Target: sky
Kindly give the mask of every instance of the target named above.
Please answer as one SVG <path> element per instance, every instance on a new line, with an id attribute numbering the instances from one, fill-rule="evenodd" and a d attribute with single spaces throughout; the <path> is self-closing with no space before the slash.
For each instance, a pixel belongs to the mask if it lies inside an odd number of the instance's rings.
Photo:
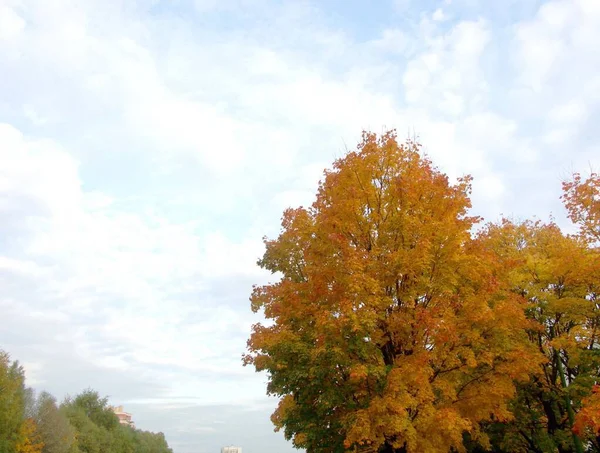
<path id="1" fill-rule="evenodd" d="M 265 395 L 267 377 L 241 365 L 251 325 L 261 320 L 248 306 L 251 287 L 274 279 L 256 266 L 264 235 L 276 237 L 284 208 L 311 204 L 324 168 L 356 146 L 363 129 L 379 132 L 396 127 L 400 138 L 417 137 L 435 164 L 452 178 L 468 173 L 474 177 L 473 212 L 489 221 L 551 216 L 569 230 L 559 198 L 561 181 L 574 171 L 588 172 L 600 166 L 600 0 L 288 0 L 0 0 L 0 347 L 24 364 L 29 385 L 62 398 L 90 387 L 132 413 L 138 428 L 164 432 L 175 453 L 217 453 L 224 445 L 240 445 L 246 453 L 285 453 L 294 450 L 268 421 L 277 401 Z"/>

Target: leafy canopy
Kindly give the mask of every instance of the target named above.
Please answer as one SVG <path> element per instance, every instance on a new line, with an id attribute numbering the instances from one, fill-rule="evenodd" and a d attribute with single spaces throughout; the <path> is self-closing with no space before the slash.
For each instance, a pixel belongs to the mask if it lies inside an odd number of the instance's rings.
<path id="1" fill-rule="evenodd" d="M 357 150 L 336 161 L 321 183 L 315 203 L 309 208 L 289 209 L 284 213 L 281 233 L 276 240 L 265 240 L 266 251 L 259 265 L 282 277 L 278 282 L 255 288 L 251 298 L 253 311 L 262 310 L 270 325 L 254 325 L 244 362 L 269 375 L 268 392 L 283 398 L 272 418 L 278 429 L 283 429 L 286 437 L 309 452 L 377 451 L 437 452 L 452 449 L 463 451 L 463 432 L 487 443 L 478 423 L 488 419 L 505 420 L 511 417 L 506 403 L 515 393 L 514 379 L 525 379 L 534 354 L 525 342 L 524 298 L 508 289 L 508 275 L 484 241 L 471 238 L 471 231 L 478 219 L 468 215 L 471 177 L 461 178 L 454 184 L 421 155 L 417 143 L 399 144 L 393 131 L 380 136 L 366 132 Z"/>

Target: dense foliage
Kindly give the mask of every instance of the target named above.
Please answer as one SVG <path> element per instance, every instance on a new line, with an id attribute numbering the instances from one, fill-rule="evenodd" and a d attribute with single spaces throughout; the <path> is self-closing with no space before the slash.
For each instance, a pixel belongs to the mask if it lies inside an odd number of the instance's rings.
<path id="1" fill-rule="evenodd" d="M 120 424 L 118 419 L 110 407 L 106 398 L 101 398 L 95 391 L 87 390 L 73 398 L 66 398 L 62 404 L 58 405 L 56 399 L 48 393 L 42 392 L 36 397 L 33 391 L 25 386 L 24 370 L 16 361 L 11 361 L 7 353 L 0 351 L 0 452 L 5 453 L 172 453 L 162 433 L 157 434 L 136 429 Z"/>
<path id="2" fill-rule="evenodd" d="M 258 264 L 281 277 L 278 282 L 255 288 L 251 298 L 253 311 L 262 311 L 269 323 L 254 325 L 244 362 L 269 373 L 268 393 L 282 397 L 272 420 L 298 448 L 306 448 L 309 453 L 354 451 L 359 452 L 569 452 L 600 451 L 599 335 L 600 331 L 600 178 L 595 173 L 586 179 L 577 174 L 563 185 L 563 198 L 571 219 L 581 228 L 578 235 L 565 235 L 555 223 L 503 221 L 477 228 L 479 219 L 469 215 L 471 184 L 468 176 L 453 183 L 421 154 L 417 143 L 398 144 L 394 131 L 380 136 L 366 132 L 357 150 L 336 161 L 332 170 L 326 172 L 312 207 L 285 210 L 280 237 L 265 241 L 266 252 Z"/>

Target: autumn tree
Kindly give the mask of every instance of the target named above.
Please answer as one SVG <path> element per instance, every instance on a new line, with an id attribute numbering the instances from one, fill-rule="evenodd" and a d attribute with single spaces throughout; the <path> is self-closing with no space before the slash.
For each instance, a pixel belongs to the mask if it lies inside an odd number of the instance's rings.
<path id="1" fill-rule="evenodd" d="M 562 452 L 583 451 L 583 442 L 572 430 L 583 397 L 588 394 L 598 376 L 600 361 L 597 351 L 600 308 L 597 301 L 598 279 L 592 270 L 594 256 L 582 238 L 564 235 L 556 224 L 528 221 L 516 224 L 505 220 L 501 225 L 490 225 L 484 234 L 486 240 L 504 266 L 511 269 L 511 290 L 527 300 L 526 313 L 531 323 L 527 331 L 529 339 L 544 358 L 539 368 L 531 367 L 529 382 L 520 384 L 517 396 L 510 405 L 516 420 L 505 426 L 499 439 L 506 451 L 557 451 Z"/>
<path id="2" fill-rule="evenodd" d="M 582 407 L 576 417 L 576 421 L 574 427 L 574 432 L 581 437 L 590 437 L 596 440 L 596 449 L 600 451 L 600 444 L 597 442 L 600 437 L 600 385 L 594 385 L 591 395 L 585 398 L 582 402 Z"/>
<path id="3" fill-rule="evenodd" d="M 600 175 L 596 173 L 592 172 L 587 179 L 583 179 L 580 173 L 574 173 L 571 179 L 563 182 L 563 194 L 562 199 L 568 211 L 570 219 L 579 226 L 581 237 L 589 243 L 600 245 Z"/>
<path id="4" fill-rule="evenodd" d="M 600 299 L 600 259 L 598 243 L 600 228 L 600 178 L 593 172 L 586 180 L 577 174 L 563 184 L 563 199 L 570 218 L 579 228 L 579 234 L 572 236 L 565 235 L 555 224 L 528 221 L 516 224 L 505 220 L 501 225 L 491 225 L 484 234 L 499 258 L 512 267 L 511 284 L 513 290 L 528 299 L 527 316 L 535 325 L 528 332 L 531 341 L 545 357 L 540 369 L 531 368 L 531 380 L 518 386 L 517 396 L 510 404 L 515 417 L 513 422 L 491 425 L 486 428 L 492 434 L 495 451 L 582 452 L 588 445 L 600 452 L 600 439 L 596 423 L 598 419 L 598 396 L 592 390 L 598 382 L 600 374 Z"/>
<path id="5" fill-rule="evenodd" d="M 15 448 L 16 453 L 43 453 L 44 444 L 41 436 L 37 428 L 36 421 L 32 418 L 26 418 L 22 423 L 19 430 L 19 439 Z"/>
<path id="6" fill-rule="evenodd" d="M 479 429 L 481 421 L 510 419 L 507 401 L 514 396 L 514 380 L 525 380 L 534 357 L 525 340 L 524 298 L 507 287 L 508 275 L 484 242 L 473 240 L 470 232 L 479 219 L 469 216 L 470 177 L 461 178 L 454 184 L 419 153 L 419 146 L 412 142 L 399 144 L 393 131 L 380 136 L 366 132 L 357 150 L 336 161 L 331 171 L 326 171 L 314 204 L 309 208 L 288 209 L 284 214 L 281 233 L 276 240 L 265 240 L 266 252 L 258 264 L 281 277 L 278 282 L 255 288 L 251 298 L 253 311 L 262 311 L 268 323 L 253 326 L 245 362 L 269 374 L 268 393 L 282 398 L 272 420 L 298 448 L 306 448 L 309 453 L 350 451 L 379 452 L 423 452 L 464 451 L 463 434 L 485 444 L 485 436 Z"/>

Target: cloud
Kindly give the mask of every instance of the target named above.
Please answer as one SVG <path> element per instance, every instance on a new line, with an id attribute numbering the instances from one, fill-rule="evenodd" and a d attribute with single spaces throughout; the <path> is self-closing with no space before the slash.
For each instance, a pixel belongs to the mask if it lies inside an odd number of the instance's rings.
<path id="1" fill-rule="evenodd" d="M 22 32 L 25 27 L 25 22 L 12 8 L 0 5 L 0 40 L 10 40 L 15 38 Z"/>
<path id="2" fill-rule="evenodd" d="M 600 58 L 594 47 L 600 38 L 598 1 L 513 2 L 511 7 L 468 0 L 421 3 L 391 1 L 363 11 L 316 2 L 120 1 L 5 1 L 0 12 L 0 85 L 6 87 L 0 106 L 0 308 L 8 323 L 0 323 L 1 345 L 26 364 L 31 384 L 61 396 L 91 386 L 129 408 L 141 428 L 164 431 L 178 453 L 208 451 L 236 442 L 247 450 L 283 451 L 292 449 L 272 428 L 268 416 L 276 402 L 264 396 L 266 377 L 240 365 L 251 324 L 260 320 L 249 312 L 248 299 L 252 285 L 271 278 L 254 264 L 262 252 L 262 235 L 276 236 L 283 208 L 312 202 L 322 171 L 356 144 L 362 128 L 378 131 L 395 126 L 401 137 L 415 133 L 437 165 L 453 178 L 469 172 L 474 175 L 474 211 L 493 221 L 500 213 L 521 217 L 553 213 L 565 223 L 558 199 L 561 179 L 568 170 L 598 165 L 598 134 L 593 125 L 599 114 Z"/>
<path id="3" fill-rule="evenodd" d="M 406 101 L 411 105 L 427 106 L 449 116 L 461 115 L 468 107 L 467 102 L 475 106 L 487 89 L 479 63 L 480 58 L 490 39 L 490 31 L 484 20 L 458 22 L 449 32 L 441 35 L 434 26 L 424 19 L 421 26 L 424 30 L 433 27 L 433 31 L 426 32 L 427 45 L 418 56 L 409 61 L 403 80 Z"/>
<path id="4" fill-rule="evenodd" d="M 1 214 L 13 221 L 3 225 L 2 235 L 7 244 L 17 240 L 20 247 L 4 248 L 16 256 L 0 255 L 0 268 L 8 283 L 9 293 L 2 297 L 3 311 L 11 316 L 13 324 L 2 326 L 5 345 L 22 352 L 22 332 L 49 332 L 45 340 L 61 352 L 44 350 L 32 356 L 38 364 L 31 367 L 33 382 L 46 383 L 39 375 L 42 364 L 50 363 L 46 353 L 77 357 L 74 363 L 64 363 L 65 367 L 73 368 L 80 381 L 86 376 L 77 364 L 111 373 L 136 374 L 157 383 L 167 378 L 172 384 L 162 386 L 164 392 L 177 396 L 178 392 L 195 392 L 194 385 L 204 386 L 205 395 L 214 394 L 210 401 L 221 401 L 237 392 L 225 381 L 215 380 L 213 376 L 241 376 L 252 382 L 252 373 L 239 371 L 239 359 L 250 324 L 249 318 L 227 306 L 214 305 L 212 293 L 204 288 L 209 281 L 223 277 L 239 279 L 245 275 L 260 278 L 253 263 L 263 250 L 259 237 L 234 243 L 218 232 L 201 234 L 189 225 L 170 223 L 167 219 L 132 214 L 113 208 L 111 198 L 99 192 L 87 192 L 82 189 L 77 164 L 66 151 L 51 141 L 27 139 L 12 126 L 2 125 L 0 129 L 0 148 L 3 152 L 0 197 Z M 101 384 L 105 390 L 125 396 L 116 379 Z M 229 297 L 247 299 L 248 286 L 239 291 L 234 285 Z M 237 389 L 239 401 L 245 401 L 247 385 Z M 132 385 L 130 399 L 145 387 Z M 53 390 L 66 390 L 55 382 Z M 54 322 L 63 327 L 59 330 L 53 328 Z"/>
<path id="5" fill-rule="evenodd" d="M 446 20 L 446 16 L 442 8 L 437 8 L 434 12 L 432 16 L 432 19 L 435 21 L 442 21 Z"/>

